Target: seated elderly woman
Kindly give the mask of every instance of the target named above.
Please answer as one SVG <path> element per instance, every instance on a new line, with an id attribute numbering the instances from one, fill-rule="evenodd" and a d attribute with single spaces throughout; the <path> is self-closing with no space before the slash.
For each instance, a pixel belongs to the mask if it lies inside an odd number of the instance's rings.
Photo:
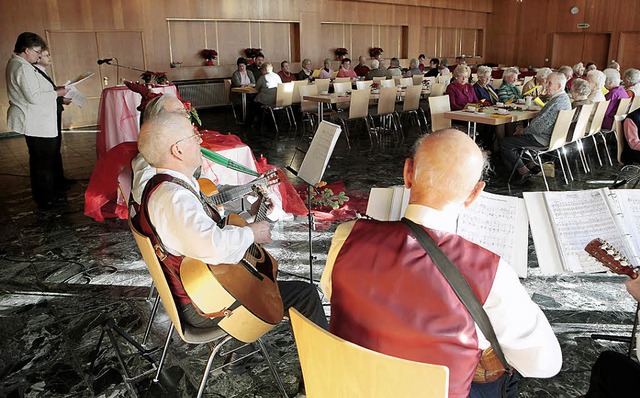
<path id="1" fill-rule="evenodd" d="M 632 92 L 634 97 L 640 95 L 640 70 L 632 68 L 628 69 L 624 73 L 624 82 L 627 93 Z"/>
<path id="2" fill-rule="evenodd" d="M 429 62 L 430 69 L 429 69 L 425 75 L 427 77 L 434 77 L 438 76 L 440 60 L 437 58 L 431 58 Z"/>
<path id="3" fill-rule="evenodd" d="M 640 162 L 640 138 L 638 134 L 638 131 L 640 127 L 640 107 L 634 111 L 628 114 L 623 124 L 624 135 L 625 137 L 623 150 L 621 156 L 622 163 L 626 165 Z"/>
<path id="4" fill-rule="evenodd" d="M 558 68 L 558 72 L 563 73 L 567 79 L 567 83 L 568 82 L 572 79 L 573 79 L 573 71 L 572 67 L 567 65 L 564 65 Z M 565 85 L 565 90 L 568 94 L 570 91 L 570 85 Z"/>
<path id="5" fill-rule="evenodd" d="M 585 73 L 587 73 L 591 71 L 592 70 L 597 70 L 597 65 L 593 62 L 588 62 L 585 67 Z"/>
<path id="6" fill-rule="evenodd" d="M 478 80 L 473 86 L 477 99 L 480 101 L 484 100 L 486 104 L 495 105 L 498 101 L 498 96 L 496 92 L 490 83 L 492 70 L 489 66 L 480 66 L 477 70 L 477 76 Z"/>
<path id="7" fill-rule="evenodd" d="M 343 58 L 341 62 L 341 64 L 337 74 L 337 77 L 342 78 L 350 78 L 355 79 L 358 77 L 356 73 L 352 68 L 351 70 L 351 62 L 350 58 Z"/>
<path id="8" fill-rule="evenodd" d="M 506 102 L 510 101 L 515 102 L 523 97 L 520 92 L 515 86 L 515 82 L 517 81 L 519 73 L 519 69 L 515 67 L 507 68 L 503 73 L 503 81 L 501 86 L 497 92 L 500 102 Z"/>
<path id="9" fill-rule="evenodd" d="M 602 90 L 604 88 L 606 77 L 602 71 L 595 69 L 587 72 L 586 79 L 589 83 L 592 90 L 588 98 L 594 102 L 600 102 L 606 100 Z"/>
<path id="10" fill-rule="evenodd" d="M 409 68 L 407 71 L 403 73 L 403 77 L 411 77 L 415 75 L 423 75 L 423 73 L 419 68 L 420 63 L 417 59 L 413 58 L 412 58 L 409 63 Z"/>
<path id="11" fill-rule="evenodd" d="M 318 79 L 328 79 L 333 78 L 334 71 L 331 68 L 331 60 L 328 58 L 326 58 L 323 63 L 323 67 L 320 72 Z"/>
<path id="12" fill-rule="evenodd" d="M 245 58 L 241 57 L 237 59 L 237 70 L 233 72 L 231 79 L 231 87 L 243 87 L 251 85 L 254 86 L 256 82 L 253 73 L 247 70 L 247 64 Z M 241 104 L 241 94 L 232 92 L 230 97 L 231 101 L 235 104 Z M 246 94 L 247 101 L 253 101 L 255 94 Z"/>
<path id="13" fill-rule="evenodd" d="M 573 75 L 568 81 L 566 86 L 570 89 L 574 79 L 581 78 L 585 78 L 583 77 L 585 70 L 584 63 L 580 62 L 572 66 Z"/>
<path id="14" fill-rule="evenodd" d="M 620 73 L 614 69 L 608 68 L 603 71 L 605 75 L 605 88 L 610 91 L 605 96 L 605 100 L 609 100 L 610 102 L 606 111 L 602 125 L 603 129 L 612 129 L 614 118 L 618 109 L 621 99 L 629 98 L 628 94 L 622 86 L 620 86 Z M 624 113 L 626 113 L 625 109 Z"/>
<path id="15" fill-rule="evenodd" d="M 591 88 L 588 82 L 583 79 L 579 78 L 575 79 L 569 94 L 572 100 L 573 100 L 571 104 L 572 109 L 576 109 L 571 124 L 569 131 L 570 135 L 566 138 L 569 142 L 572 138 L 572 135 L 580 113 L 580 108 L 584 105 L 592 104 L 593 102 L 587 98 L 591 92 Z"/>
<path id="16" fill-rule="evenodd" d="M 295 74 L 289 71 L 289 62 L 287 61 L 282 61 L 281 64 L 281 69 L 278 73 L 283 83 L 291 82 L 292 81 L 297 80 Z"/>
<path id="17" fill-rule="evenodd" d="M 458 65 L 453 72 L 453 82 L 447 86 L 445 93 L 449 95 L 450 104 L 452 111 L 464 109 L 465 106 L 470 103 L 477 103 L 478 101 L 473 86 L 467 82 L 470 76 L 471 70 L 467 65 Z"/>
<path id="18" fill-rule="evenodd" d="M 311 80 L 312 78 L 313 70 L 311 66 L 311 61 L 308 59 L 304 59 L 301 65 L 302 69 L 296 75 L 296 79 L 299 80 Z"/>
<path id="19" fill-rule="evenodd" d="M 531 96 L 535 98 L 537 97 L 544 96 L 544 86 L 547 78 L 553 71 L 549 68 L 546 67 L 538 69 L 534 79 L 530 80 L 528 83 L 523 86 L 522 93 L 523 96 Z"/>

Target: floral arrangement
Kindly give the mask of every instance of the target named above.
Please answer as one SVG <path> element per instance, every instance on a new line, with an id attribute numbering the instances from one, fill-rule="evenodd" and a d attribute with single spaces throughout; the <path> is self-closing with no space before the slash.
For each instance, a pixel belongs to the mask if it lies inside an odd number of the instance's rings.
<path id="1" fill-rule="evenodd" d="M 369 49 L 369 54 L 372 58 L 376 58 L 380 56 L 383 52 L 383 49 L 379 47 L 373 47 Z"/>
<path id="2" fill-rule="evenodd" d="M 261 54 L 261 48 L 246 48 L 244 51 L 246 59 L 247 58 L 252 59 L 256 57 L 260 52 Z"/>
<path id="3" fill-rule="evenodd" d="M 348 50 L 345 48 L 336 48 L 334 52 L 336 56 L 344 56 L 348 54 Z"/>
<path id="4" fill-rule="evenodd" d="M 371 88 L 372 90 L 375 89 L 379 89 L 381 85 L 380 84 L 379 82 L 374 82 L 371 84 Z"/>
<path id="5" fill-rule="evenodd" d="M 191 102 L 187 101 L 181 99 L 181 103 L 182 102 L 191 121 L 193 125 L 201 126 L 202 124 L 201 119 L 200 119 L 198 114 L 196 108 L 192 106 Z"/>
<path id="6" fill-rule="evenodd" d="M 169 82 L 166 73 L 167 72 L 155 72 L 146 70 L 140 75 L 140 79 L 146 84 L 152 84 L 165 85 Z"/>
<path id="7" fill-rule="evenodd" d="M 146 84 L 150 84 L 153 78 L 153 72 L 151 71 L 145 70 L 140 76 L 141 80 L 145 82 Z"/>
<path id="8" fill-rule="evenodd" d="M 203 49 L 201 50 L 200 50 L 199 54 L 203 59 L 208 60 L 212 60 L 217 59 L 217 55 L 218 55 L 217 51 L 213 49 Z"/>
<path id="9" fill-rule="evenodd" d="M 337 209 L 350 200 L 343 190 L 337 194 L 330 188 L 326 187 L 325 188 L 326 182 L 322 182 L 317 186 L 313 187 L 311 193 L 311 205 L 312 209 L 324 211 L 329 211 Z M 303 201 L 308 201 L 308 193 L 305 191 L 299 193 Z"/>

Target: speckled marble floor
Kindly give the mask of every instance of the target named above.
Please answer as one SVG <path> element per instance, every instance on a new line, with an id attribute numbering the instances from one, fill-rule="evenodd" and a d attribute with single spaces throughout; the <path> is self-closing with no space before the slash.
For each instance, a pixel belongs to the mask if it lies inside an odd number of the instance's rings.
<path id="1" fill-rule="evenodd" d="M 0 397 L 127 397 L 136 395 L 148 397 L 183 397 L 195 395 L 208 350 L 205 346 L 190 346 L 174 338 L 160 383 L 152 383 L 149 375 L 127 387 L 110 343 L 106 340 L 96 355 L 95 348 L 104 323 L 111 318 L 137 341 L 142 340 L 151 305 L 147 298 L 150 278 L 125 221 L 113 220 L 99 223 L 83 215 L 83 197 L 95 160 L 95 137 L 94 133 L 74 132 L 64 134 L 63 156 L 67 176 L 79 180 L 68 193 L 68 204 L 46 212 L 37 211 L 30 197 L 26 146 L 22 137 L 0 139 L 1 224 L 0 235 L 0 366 Z M 626 350 L 625 344 L 595 341 L 589 337 L 594 332 L 630 333 L 635 305 L 625 291 L 622 277 L 606 275 L 586 275 L 544 276 L 539 272 L 534 247 L 530 242 L 530 275 L 523 283 L 536 302 L 543 308 L 560 340 L 564 357 L 562 372 L 550 379 L 525 379 L 521 384 L 521 397 L 574 397 L 586 393 L 590 369 L 599 352 L 605 349 Z M 404 143 L 371 150 L 367 138 L 355 136 L 355 147 L 349 152 L 344 142 L 339 142 L 325 177 L 327 181 L 343 180 L 349 189 L 367 191 L 373 186 L 387 186 L 401 183 L 403 160 L 418 133 L 411 126 Z M 268 128 L 263 134 L 234 125 L 232 118 L 214 110 L 201 112 L 206 128 L 237 134 L 254 149 L 255 155 L 265 154 L 271 164 L 283 167 L 289 163 L 299 138 L 291 131 L 277 136 Z M 279 261 L 283 278 L 309 274 L 305 218 L 274 224 L 274 242 L 270 250 Z M 277 397 L 277 391 L 267 367 L 262 365 L 240 375 L 211 374 L 205 395 L 213 397 Z M 290 396 L 296 395 L 300 370 L 288 324 L 282 324 L 264 337 Z M 597 188 L 605 185 L 593 181 L 612 180 L 619 171 L 619 166 L 594 167 L 594 172 L 585 175 L 573 163 L 576 180 L 565 186 L 560 174 L 551 182 L 554 190 Z M 334 227 L 313 233 L 315 255 L 314 278 L 319 279 Z M 488 180 L 487 191 L 521 196 L 523 187 L 508 191 L 504 170 L 499 164 Z M 161 310 L 153 325 L 149 345 L 161 345 L 168 327 L 168 319 Z M 127 355 L 127 362 L 135 375 L 150 368 L 150 364 L 137 355 Z M 537 177 L 525 190 L 544 190 L 542 179 Z M 127 353 L 133 352 L 121 344 Z"/>

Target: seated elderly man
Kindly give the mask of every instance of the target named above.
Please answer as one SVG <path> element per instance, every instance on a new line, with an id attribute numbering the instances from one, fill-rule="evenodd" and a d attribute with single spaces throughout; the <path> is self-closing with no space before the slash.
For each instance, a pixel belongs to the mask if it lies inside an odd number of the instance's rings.
<path id="1" fill-rule="evenodd" d="M 299 80 L 311 80 L 312 78 L 313 70 L 311 66 L 311 61 L 308 59 L 304 59 L 301 65 L 302 69 L 296 75 L 296 79 Z"/>
<path id="2" fill-rule="evenodd" d="M 352 69 L 351 68 L 351 62 L 350 58 L 343 58 L 339 69 L 337 75 L 338 78 L 350 78 L 354 79 L 358 77 L 354 70 Z"/>
<path id="3" fill-rule="evenodd" d="M 589 83 L 591 88 L 591 92 L 589 96 L 589 99 L 594 102 L 601 102 L 606 100 L 603 92 L 604 84 L 605 86 L 606 77 L 603 72 L 596 69 L 592 69 L 586 73 L 586 79 Z"/>
<path id="4" fill-rule="evenodd" d="M 524 85 L 522 91 L 522 96 L 531 96 L 535 98 L 537 97 L 544 96 L 544 87 L 546 79 L 553 71 L 549 68 L 544 67 L 539 69 L 536 74 L 534 78 Z"/>
<path id="5" fill-rule="evenodd" d="M 239 262 L 253 243 L 271 243 L 270 225 L 265 221 L 254 222 L 242 227 L 233 225 L 219 226 L 220 216 L 215 208 L 210 207 L 202 200 L 194 173 L 202 164 L 200 145 L 201 139 L 188 120 L 182 115 L 174 113 L 162 113 L 145 121 L 141 129 L 138 144 L 140 152 L 148 163 L 157 169 L 157 174 L 149 180 L 142 195 L 140 206 L 141 210 L 133 221 L 135 225 L 159 247 L 158 252 L 166 256 L 160 260 L 172 292 L 176 300 L 182 321 L 196 328 L 212 327 L 217 324 L 216 318 L 209 319 L 196 308 L 187 294 L 179 276 L 182 259 L 186 256 L 200 260 L 214 267 L 219 264 L 235 264 Z M 318 294 L 314 286 L 305 282 L 287 281 L 277 282 L 285 309 L 293 307 L 305 313 L 307 317 L 320 326 L 326 329 L 327 323 Z"/>
<path id="6" fill-rule="evenodd" d="M 260 78 L 262 74 L 260 70 L 265 61 L 265 57 L 262 53 L 258 53 L 254 59 L 254 62 L 247 67 L 247 70 L 253 74 L 254 76 L 254 81 L 256 81 Z"/>
<path id="7" fill-rule="evenodd" d="M 262 76 L 257 81 L 255 88 L 259 91 L 255 98 L 255 102 L 265 105 L 274 105 L 276 101 L 276 93 L 278 84 L 283 82 L 282 81 L 279 75 L 273 72 L 273 67 L 271 63 L 267 62 L 262 65 L 261 70 Z"/>
<path id="8" fill-rule="evenodd" d="M 604 99 L 610 101 L 605 114 L 602 125 L 602 129 L 611 129 L 614 121 L 614 117 L 617 112 L 621 99 L 630 98 L 625 90 L 621 85 L 620 74 L 616 69 L 607 68 L 603 72 L 605 75 L 605 87 L 608 91 Z M 626 113 L 625 109 L 624 113 Z"/>
<path id="9" fill-rule="evenodd" d="M 418 142 L 414 158 L 405 160 L 404 171 L 405 186 L 411 189 L 409 204 L 404 216 L 424 229 L 469 283 L 483 306 L 507 360 L 517 372 L 493 383 L 471 383 L 481 354 L 490 344 L 442 274 L 404 223 L 361 220 L 340 225 L 334 235 L 321 283 L 324 292 L 331 304 L 330 330 L 336 335 L 354 343 L 385 354 L 410 360 L 448 366 L 449 370 L 449 398 L 516 396 L 519 377 L 551 377 L 560 370 L 562 360 L 559 344 L 545 316 L 520 283 L 514 270 L 498 255 L 468 241 L 454 233 L 459 212 L 473 203 L 485 186 L 481 176 L 488 166 L 486 159 L 477 145 L 462 132 L 450 129 L 436 132 Z M 453 153 L 457 161 L 450 161 Z M 504 387 L 506 395 L 499 393 Z"/>
<path id="10" fill-rule="evenodd" d="M 373 80 L 374 77 L 384 77 L 385 75 L 385 71 L 380 65 L 380 61 L 374 58 L 371 62 L 371 70 L 367 73 L 366 80 Z"/>
<path id="11" fill-rule="evenodd" d="M 419 68 L 420 64 L 418 60 L 414 58 L 410 59 L 409 68 L 404 74 L 403 72 L 403 77 L 411 77 L 415 75 L 420 75 L 421 77 L 423 73 Z"/>
<path id="12" fill-rule="evenodd" d="M 556 119 L 560 110 L 567 110 L 571 109 L 571 105 L 569 97 L 564 90 L 566 82 L 566 78 L 563 74 L 555 72 L 549 75 L 545 82 L 545 89 L 550 98 L 541 111 L 522 132 L 518 135 L 505 138 L 502 143 L 502 156 L 505 165 L 509 171 L 515 166 L 518 173 L 519 177 L 516 183 L 522 183 L 532 175 L 540 171 L 539 166 L 535 162 L 531 161 L 525 165 L 518 155 L 519 148 L 530 146 L 537 147 L 548 147 Z"/>
<path id="13" fill-rule="evenodd" d="M 296 75 L 289 70 L 289 62 L 287 61 L 282 61 L 281 64 L 281 70 L 277 73 L 279 77 L 280 76 L 282 83 L 287 83 L 296 80 Z"/>
<path id="14" fill-rule="evenodd" d="M 358 63 L 359 61 L 358 65 L 353 68 L 354 71 L 358 77 L 366 77 L 370 70 L 371 70 L 366 64 L 366 60 L 364 56 L 359 56 Z"/>
<path id="15" fill-rule="evenodd" d="M 400 62 L 398 58 L 397 57 L 393 57 L 390 61 L 390 65 L 386 71 L 385 76 L 389 79 L 393 78 L 395 76 L 401 76 L 402 72 L 400 68 Z"/>
<path id="16" fill-rule="evenodd" d="M 523 97 L 520 92 L 515 86 L 515 82 L 517 81 L 519 72 L 518 68 L 512 66 L 503 72 L 503 81 L 500 87 L 497 92 L 500 102 L 505 103 L 509 101 L 515 102 Z"/>
<path id="17" fill-rule="evenodd" d="M 624 80 L 625 88 L 633 93 L 634 97 L 640 95 L 640 70 L 632 68 L 628 69 L 624 72 Z"/>

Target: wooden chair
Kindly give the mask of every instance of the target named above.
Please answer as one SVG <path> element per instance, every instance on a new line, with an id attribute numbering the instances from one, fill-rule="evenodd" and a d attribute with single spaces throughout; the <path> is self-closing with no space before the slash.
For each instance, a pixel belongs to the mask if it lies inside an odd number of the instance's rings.
<path id="1" fill-rule="evenodd" d="M 519 155 L 520 159 L 525 152 L 529 152 L 534 154 L 539 164 L 542 165 L 540 156 L 549 153 L 556 152 L 561 166 L 566 184 L 568 184 L 567 173 L 564 167 L 561 150 L 565 144 L 573 116 L 575 112 L 575 108 L 568 110 L 563 110 L 559 111 L 550 140 L 548 147 L 524 147 L 520 149 Z M 543 177 L 547 191 L 550 190 L 544 170 L 542 166 L 542 171 Z M 515 173 L 517 165 L 514 166 L 509 179 L 509 182 Z M 567 161 L 567 169 L 569 165 Z"/>
<path id="2" fill-rule="evenodd" d="M 502 84 L 503 80 L 504 79 L 492 79 L 491 84 L 492 86 L 495 90 L 499 89 Z"/>
<path id="3" fill-rule="evenodd" d="M 171 321 L 171 325 L 169 329 L 154 381 L 157 382 L 166 356 L 172 333 L 176 331 L 182 340 L 189 344 L 209 344 L 212 349 L 201 381 L 197 397 L 202 397 L 214 358 L 224 345 L 234 338 L 218 327 L 206 328 L 194 328 L 187 324 L 182 324 L 176 303 L 171 292 L 167 281 L 150 239 L 141 233 L 130 220 L 129 225 L 138 246 L 150 273 L 164 307 Z M 265 358 L 283 397 L 287 397 L 286 392 L 261 339 L 257 339 L 259 350 Z M 219 369 L 230 364 L 230 363 L 215 369 Z M 257 350 L 247 355 L 253 355 Z"/>
<path id="4" fill-rule="evenodd" d="M 356 89 L 359 90 L 370 89 L 370 88 L 373 83 L 373 81 L 371 80 L 367 80 L 365 81 L 356 81 Z"/>
<path id="5" fill-rule="evenodd" d="M 395 80 L 393 79 L 384 79 L 386 80 L 381 80 L 379 81 L 380 85 L 381 88 L 388 87 L 395 87 Z"/>
<path id="6" fill-rule="evenodd" d="M 431 120 L 431 131 L 434 132 L 438 130 L 451 127 L 451 120 L 444 117 L 443 113 L 451 111 L 451 109 L 448 95 L 441 95 L 439 96 L 431 96 L 428 98 L 430 110 Z"/>
<path id="7" fill-rule="evenodd" d="M 453 75 L 451 74 L 447 74 L 445 75 L 440 75 L 436 77 L 436 83 L 447 85 L 448 85 L 453 77 Z"/>
<path id="8" fill-rule="evenodd" d="M 402 108 L 400 111 L 400 116 L 404 115 L 415 115 L 416 124 L 420 130 L 421 128 L 421 124 L 420 120 L 422 116 L 424 123 L 424 131 L 428 130 L 427 129 L 426 117 L 423 109 L 419 107 L 420 102 L 420 98 L 422 89 L 422 84 L 407 87 L 404 99 L 402 103 Z M 398 120 L 400 123 L 400 130 L 403 131 L 401 120 L 403 120 L 399 116 Z"/>
<path id="9" fill-rule="evenodd" d="M 305 127 L 305 122 L 309 123 L 310 130 L 308 131 L 315 132 L 318 117 L 317 110 L 317 103 L 303 99 L 304 96 L 318 95 L 318 85 L 303 85 L 299 86 L 301 101 L 302 122 L 304 131 Z"/>
<path id="10" fill-rule="evenodd" d="M 344 398 L 361 397 L 374 398 L 405 397 L 448 398 L 449 369 L 445 366 L 435 365 L 411 361 L 382 354 L 351 343 L 328 332 L 314 324 L 294 309 L 290 309 L 290 317 L 305 383 L 307 398 Z"/>
<path id="11" fill-rule="evenodd" d="M 525 76 L 523 80 L 523 86 L 527 84 L 530 81 L 534 79 L 534 76 Z"/>
<path id="12" fill-rule="evenodd" d="M 636 95 L 633 99 L 629 108 L 629 113 L 630 113 L 639 108 L 640 108 L 640 95 Z"/>
<path id="13" fill-rule="evenodd" d="M 232 85 L 231 79 L 224 79 L 225 89 L 225 91 L 226 105 L 231 107 L 235 122 L 238 123 L 238 121 L 234 105 L 231 99 L 231 83 Z"/>
<path id="14" fill-rule="evenodd" d="M 372 124 L 372 129 L 368 130 L 373 134 L 378 144 L 381 142 L 383 137 L 389 135 L 394 137 L 398 136 L 402 137 L 401 131 L 397 119 L 397 115 L 395 111 L 395 104 L 397 92 L 396 87 L 381 87 L 377 107 L 377 111 L 373 116 L 378 118 L 378 125 Z"/>
<path id="15" fill-rule="evenodd" d="M 399 79 L 399 85 L 403 87 L 408 87 L 413 85 L 413 77 L 405 77 L 407 78 L 403 78 Z"/>
<path id="16" fill-rule="evenodd" d="M 327 92 L 329 91 L 330 81 L 330 79 L 316 79 L 313 83 L 317 86 L 317 90 L 318 94 L 321 94 L 326 91 Z"/>
<path id="17" fill-rule="evenodd" d="M 438 83 L 434 83 L 431 87 L 430 92 L 430 96 L 443 96 L 446 90 L 446 85 L 444 84 Z"/>
<path id="18" fill-rule="evenodd" d="M 371 135 L 372 131 L 369 118 L 368 109 L 371 92 L 368 90 L 354 90 L 351 94 L 349 105 L 349 109 L 348 116 L 344 116 L 345 112 L 338 113 L 334 114 L 333 120 L 341 124 L 347 141 L 348 148 L 351 149 L 351 145 L 349 135 L 348 122 L 360 119 L 364 119 L 368 134 L 369 135 L 372 147 L 374 143 Z"/>
<path id="19" fill-rule="evenodd" d="M 334 84 L 337 83 L 344 83 L 346 82 L 351 83 L 351 78 L 347 77 L 341 77 L 343 78 L 337 77 L 334 80 Z"/>
<path id="20" fill-rule="evenodd" d="M 350 81 L 345 81 L 347 82 L 334 82 L 333 86 L 334 90 L 334 93 L 343 94 L 349 91 L 351 91 L 352 86 Z"/>
<path id="21" fill-rule="evenodd" d="M 306 80 L 297 80 L 293 81 L 294 85 L 292 101 L 292 104 L 299 104 L 301 101 L 300 88 L 301 86 L 308 85 L 308 81 Z"/>
<path id="22" fill-rule="evenodd" d="M 623 164 L 621 157 L 624 147 L 626 139 L 624 133 L 624 129 L 623 124 L 625 119 L 628 115 L 615 115 L 614 118 L 614 129 L 616 137 L 617 145 L 617 160 L 619 164 Z"/>
<path id="23" fill-rule="evenodd" d="M 275 105 L 263 105 L 263 109 L 269 111 L 271 115 L 277 134 L 279 130 L 278 124 L 275 115 L 275 110 L 282 110 L 285 112 L 290 128 L 294 126 L 297 130 L 297 125 L 291 105 L 292 105 L 294 86 L 294 82 L 290 82 L 286 83 L 278 83 L 276 94 L 276 101 Z"/>
<path id="24" fill-rule="evenodd" d="M 582 141 L 586 134 L 590 118 L 594 108 L 595 108 L 595 104 L 587 104 L 581 106 L 580 111 L 573 130 L 571 138 L 567 143 L 567 146 L 573 143 L 575 143 L 582 163 L 584 172 L 586 173 L 590 171 L 586 157 L 583 150 Z"/>
<path id="25" fill-rule="evenodd" d="M 380 82 L 386 80 L 386 77 L 385 76 L 381 76 L 379 77 L 373 77 L 373 82 Z"/>
<path id="26" fill-rule="evenodd" d="M 424 77 L 423 75 L 413 75 L 412 78 L 412 84 L 415 85 L 420 85 L 421 87 Z"/>
<path id="27" fill-rule="evenodd" d="M 428 84 L 431 88 L 436 82 L 436 77 L 431 76 L 429 77 L 425 77 L 423 80 L 427 81 Z"/>
<path id="28" fill-rule="evenodd" d="M 602 160 L 598 148 L 598 144 L 596 139 L 596 135 L 600 132 L 606 111 L 608 107 L 610 101 L 603 101 L 595 103 L 595 110 L 589 127 L 588 132 L 585 138 L 590 137 L 592 138 L 594 146 L 600 166 L 602 166 Z M 605 149 L 606 151 L 606 144 Z"/>

